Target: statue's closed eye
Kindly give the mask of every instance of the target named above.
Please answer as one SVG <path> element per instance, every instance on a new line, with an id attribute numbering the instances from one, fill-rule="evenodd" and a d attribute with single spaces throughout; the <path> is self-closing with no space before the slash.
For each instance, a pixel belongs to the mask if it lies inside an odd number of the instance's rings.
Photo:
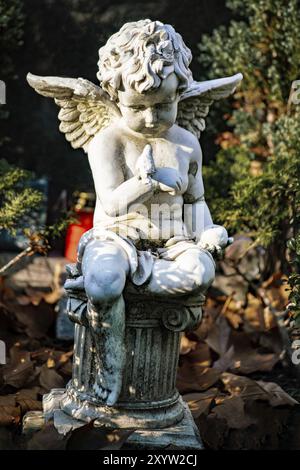
<path id="1" fill-rule="evenodd" d="M 146 107 L 142 105 L 139 105 L 135 106 L 133 105 L 128 107 L 132 108 L 131 109 L 139 111 L 142 111 L 146 109 Z"/>

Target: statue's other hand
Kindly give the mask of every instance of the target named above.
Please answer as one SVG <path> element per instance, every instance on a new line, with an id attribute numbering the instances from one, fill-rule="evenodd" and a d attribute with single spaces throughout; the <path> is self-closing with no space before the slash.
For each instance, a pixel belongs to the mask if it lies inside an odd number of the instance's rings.
<path id="1" fill-rule="evenodd" d="M 227 245 L 228 246 L 233 241 L 231 237 L 229 239 L 227 231 L 223 226 L 213 224 L 208 226 L 207 226 L 201 235 L 198 244 L 200 247 L 204 248 L 213 253 L 221 253 Z"/>
<path id="2" fill-rule="evenodd" d="M 84 281 L 83 276 L 80 276 L 73 279 L 68 278 L 65 282 L 64 285 L 64 289 L 68 291 L 77 290 L 84 290 Z"/>
<path id="3" fill-rule="evenodd" d="M 163 192 L 167 192 L 172 195 L 175 195 L 176 193 L 181 191 L 183 183 L 182 179 L 178 171 L 173 168 L 163 167 L 161 168 L 157 168 L 155 172 L 152 176 L 152 178 L 159 183 L 159 189 Z"/>

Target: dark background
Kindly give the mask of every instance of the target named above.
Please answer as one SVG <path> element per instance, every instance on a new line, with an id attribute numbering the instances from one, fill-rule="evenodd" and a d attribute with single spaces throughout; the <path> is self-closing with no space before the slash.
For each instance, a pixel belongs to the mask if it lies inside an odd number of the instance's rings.
<path id="1" fill-rule="evenodd" d="M 49 208 L 54 205 L 62 190 L 66 189 L 70 195 L 74 190 L 91 190 L 93 185 L 86 155 L 80 150 L 73 150 L 58 129 L 57 108 L 52 99 L 48 99 L 36 94 L 26 82 L 26 75 L 29 71 L 39 75 L 52 75 L 76 77 L 82 76 L 96 83 L 98 51 L 112 33 L 116 32 L 125 22 L 146 18 L 156 19 L 172 24 L 192 50 L 194 58 L 191 66 L 196 79 L 206 79 L 205 72 L 199 63 L 197 46 L 203 33 L 211 32 L 217 25 L 229 23 L 230 15 L 223 0 L 157 0 L 138 2 L 111 0 L 25 0 L 24 7 L 25 18 L 23 44 L 13 57 L 16 73 L 15 77 L 7 82 L 7 109 L 10 118 L 4 122 L 5 134 L 9 136 L 8 144 L 2 148 L 3 156 L 10 162 L 34 171 L 37 177 L 46 176 L 49 183 Z M 206 158 L 213 154 L 213 141 L 204 135 L 202 141 Z"/>

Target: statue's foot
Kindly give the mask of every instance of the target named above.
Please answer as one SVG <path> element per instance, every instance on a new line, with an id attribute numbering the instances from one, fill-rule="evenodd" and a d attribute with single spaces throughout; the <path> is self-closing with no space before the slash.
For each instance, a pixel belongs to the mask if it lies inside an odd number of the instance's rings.
<path id="1" fill-rule="evenodd" d="M 106 403 L 108 406 L 112 406 L 115 405 L 118 399 L 120 391 L 119 389 L 111 390 L 107 398 Z"/>
<path id="2" fill-rule="evenodd" d="M 100 385 L 96 382 L 93 387 L 94 392 L 97 398 L 98 398 L 102 401 L 106 402 L 109 392 L 110 391 L 106 389 L 101 385 Z"/>
<path id="3" fill-rule="evenodd" d="M 114 406 L 116 403 L 118 399 L 121 389 L 121 378 L 120 376 L 120 380 L 114 380 L 114 382 L 109 384 L 110 388 L 103 385 L 103 380 L 102 375 L 99 379 L 99 376 L 93 387 L 94 392 L 97 398 L 98 398 L 102 401 L 108 406 Z"/>

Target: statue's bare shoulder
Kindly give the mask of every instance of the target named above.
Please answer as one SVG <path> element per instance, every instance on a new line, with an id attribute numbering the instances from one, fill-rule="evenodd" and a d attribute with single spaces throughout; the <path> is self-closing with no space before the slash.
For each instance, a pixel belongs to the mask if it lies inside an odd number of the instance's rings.
<path id="1" fill-rule="evenodd" d="M 113 125 L 110 125 L 97 133 L 91 141 L 88 147 L 88 157 L 93 176 L 95 182 L 96 190 L 100 187 L 113 188 L 124 181 L 124 156 L 122 138 L 117 126 Z"/>
<path id="2" fill-rule="evenodd" d="M 108 154 L 111 158 L 115 155 L 122 145 L 122 135 L 118 126 L 112 124 L 99 131 L 93 138 L 90 143 L 88 147 L 88 152 L 89 158 L 97 158 L 102 160 L 107 158 Z M 102 151 L 105 150 L 105 152 Z"/>
<path id="3" fill-rule="evenodd" d="M 200 144 L 198 139 L 193 133 L 178 125 L 174 125 L 172 131 L 172 136 L 176 144 L 188 150 L 185 154 L 186 154 L 190 161 L 190 163 L 196 162 L 201 165 L 202 163 L 202 152 Z"/>

